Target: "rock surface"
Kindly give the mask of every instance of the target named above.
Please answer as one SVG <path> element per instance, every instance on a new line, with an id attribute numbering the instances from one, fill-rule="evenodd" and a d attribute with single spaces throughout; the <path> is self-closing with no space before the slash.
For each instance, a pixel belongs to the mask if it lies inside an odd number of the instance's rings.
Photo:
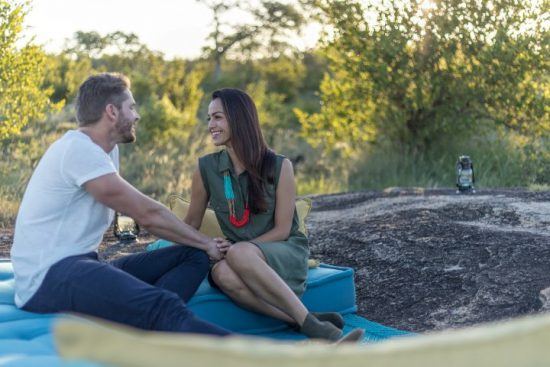
<path id="1" fill-rule="evenodd" d="M 372 320 L 397 328 L 416 332 L 462 326 L 514 317 L 527 314 L 550 311 L 550 192 L 531 192 L 523 190 L 482 190 L 474 195 L 457 195 L 450 189 L 397 189 L 317 196 L 313 197 L 313 209 L 307 221 L 312 257 L 331 264 L 354 267 L 356 274 L 357 300 L 360 314 Z M 145 245 L 155 240 L 152 236 L 141 236 L 138 244 L 119 244 L 109 230 L 100 249 L 102 258 L 111 259 L 145 249 Z M 1 229 L 0 234 L 0 257 L 8 257 L 12 239 L 12 229 Z"/>
<path id="2" fill-rule="evenodd" d="M 315 197 L 313 210 L 308 221 L 313 256 L 322 260 L 355 268 L 359 313 L 372 320 L 406 330 L 421 331 L 457 327 L 550 310 L 549 300 L 550 293 L 541 291 L 550 287 L 550 192 L 528 192 L 520 190 L 483 190 L 474 195 L 456 195 L 453 190 L 392 189 L 381 192 L 366 192 Z"/>

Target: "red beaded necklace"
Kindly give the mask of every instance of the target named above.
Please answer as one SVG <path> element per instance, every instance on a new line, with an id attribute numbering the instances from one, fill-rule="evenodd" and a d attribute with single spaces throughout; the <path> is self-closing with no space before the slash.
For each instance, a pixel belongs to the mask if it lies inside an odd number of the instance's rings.
<path id="1" fill-rule="evenodd" d="M 229 219 L 231 223 L 234 227 L 240 228 L 246 225 L 249 221 L 250 212 L 248 204 L 248 196 L 245 203 L 245 209 L 242 217 L 239 221 L 236 216 L 235 205 L 235 197 L 232 185 L 231 178 L 229 171 L 228 170 L 224 172 L 224 192 L 226 199 L 228 203 L 229 211 Z"/>

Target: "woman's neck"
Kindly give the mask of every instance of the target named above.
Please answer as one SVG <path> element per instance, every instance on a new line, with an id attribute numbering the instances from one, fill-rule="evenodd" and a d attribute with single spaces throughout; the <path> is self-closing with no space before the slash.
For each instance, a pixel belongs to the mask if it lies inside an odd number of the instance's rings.
<path id="1" fill-rule="evenodd" d="M 232 147 L 228 146 L 226 146 L 227 151 L 233 164 L 234 171 L 237 176 L 241 174 L 241 173 L 245 171 L 245 167 L 243 163 L 238 159 Z"/>

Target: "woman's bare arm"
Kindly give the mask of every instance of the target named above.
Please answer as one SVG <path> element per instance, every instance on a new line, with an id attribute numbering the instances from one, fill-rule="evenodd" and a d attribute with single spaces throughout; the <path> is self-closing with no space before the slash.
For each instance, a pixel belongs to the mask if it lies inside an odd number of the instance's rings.
<path id="1" fill-rule="evenodd" d="M 198 230 L 202 224 L 202 220 L 208 203 L 208 195 L 203 183 L 201 175 L 198 166 L 194 173 L 192 178 L 191 195 L 191 200 L 189 209 L 185 218 L 184 217 L 184 222 Z"/>
<path id="2" fill-rule="evenodd" d="M 292 164 L 288 159 L 284 159 L 282 166 L 276 194 L 276 200 L 274 218 L 274 226 L 272 229 L 256 238 L 252 241 L 259 242 L 267 242 L 282 241 L 288 239 L 292 224 L 295 208 L 296 188 Z"/>

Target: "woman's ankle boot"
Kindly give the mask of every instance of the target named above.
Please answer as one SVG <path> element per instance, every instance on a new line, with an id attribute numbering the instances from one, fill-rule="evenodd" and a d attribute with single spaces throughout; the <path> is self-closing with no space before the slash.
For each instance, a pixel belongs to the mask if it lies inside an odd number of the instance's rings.
<path id="1" fill-rule="evenodd" d="M 316 317 L 319 321 L 326 321 L 331 323 L 339 329 L 342 330 L 345 324 L 344 320 L 340 314 L 336 312 L 312 312 L 312 315 Z"/>
<path id="2" fill-rule="evenodd" d="M 323 339 L 332 341 L 336 341 L 340 339 L 343 335 L 342 331 L 335 326 L 331 323 L 326 321 L 321 321 L 316 318 L 312 313 L 308 313 L 299 331 L 310 338 L 319 339 Z"/>

